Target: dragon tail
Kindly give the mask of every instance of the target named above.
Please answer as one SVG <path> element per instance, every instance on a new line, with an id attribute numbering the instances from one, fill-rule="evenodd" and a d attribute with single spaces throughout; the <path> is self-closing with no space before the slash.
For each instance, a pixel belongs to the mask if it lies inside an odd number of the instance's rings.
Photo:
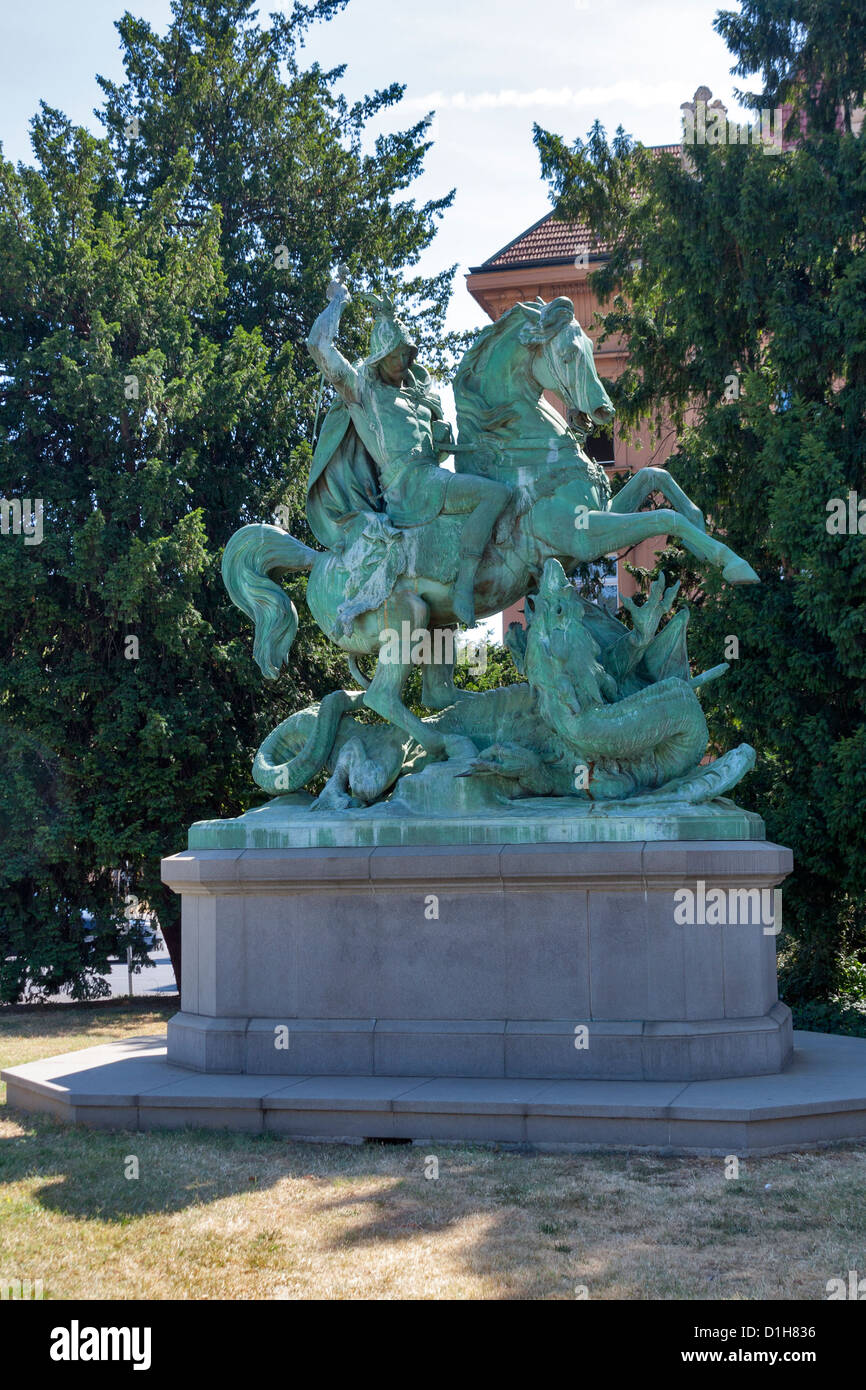
<path id="1" fill-rule="evenodd" d="M 303 714 L 315 713 L 315 722 L 312 731 L 305 739 L 299 733 L 298 714 L 290 716 L 268 735 L 256 753 L 252 775 L 257 785 L 271 794 L 297 792 L 324 768 L 331 754 L 342 716 L 362 704 L 364 691 L 352 692 L 337 690 L 324 697 L 319 704 Z"/>

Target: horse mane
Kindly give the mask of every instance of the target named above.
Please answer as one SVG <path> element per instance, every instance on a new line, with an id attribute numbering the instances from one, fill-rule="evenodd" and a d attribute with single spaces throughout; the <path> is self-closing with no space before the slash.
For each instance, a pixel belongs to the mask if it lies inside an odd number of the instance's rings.
<path id="1" fill-rule="evenodd" d="M 483 370 L 492 349 L 502 338 L 524 326 L 525 317 L 539 314 L 539 306 L 522 302 L 518 302 L 510 308 L 498 319 L 484 327 L 464 354 L 454 378 L 455 395 L 463 376 Z"/>
<path id="2" fill-rule="evenodd" d="M 485 378 L 493 349 L 509 337 L 517 336 L 521 345 L 531 351 L 550 341 L 574 316 L 573 302 L 565 296 L 558 296 L 548 303 L 539 297 L 534 303 L 518 302 L 497 320 L 481 331 L 476 340 L 466 352 L 454 377 L 453 387 L 458 416 L 458 427 L 464 438 L 478 438 L 486 433 L 502 433 L 517 416 L 512 406 L 500 401 L 491 407 L 485 398 L 481 384 Z M 511 381 L 512 390 L 519 389 L 519 382 Z"/>
<path id="3" fill-rule="evenodd" d="M 517 335 L 526 325 L 527 319 L 538 318 L 541 305 L 519 302 L 509 309 L 497 320 L 483 328 L 462 358 L 452 383 L 458 418 L 459 431 L 462 438 L 477 437 L 489 431 L 497 432 L 505 426 L 513 413 L 513 406 L 501 403 L 489 407 L 481 386 L 489 360 L 494 349 L 506 338 Z"/>

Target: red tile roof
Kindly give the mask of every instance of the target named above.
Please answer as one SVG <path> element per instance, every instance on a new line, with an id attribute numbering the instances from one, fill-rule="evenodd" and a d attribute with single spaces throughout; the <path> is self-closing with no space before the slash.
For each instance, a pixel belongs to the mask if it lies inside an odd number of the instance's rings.
<path id="1" fill-rule="evenodd" d="M 581 252 L 588 252 L 591 258 L 602 257 L 609 253 L 609 246 L 593 237 L 591 230 L 585 223 L 555 220 L 553 212 L 547 214 L 479 265 L 471 268 L 471 273 L 481 273 L 503 269 L 530 268 L 534 266 L 572 263 Z M 681 153 L 681 144 L 651 147 L 653 153 Z"/>

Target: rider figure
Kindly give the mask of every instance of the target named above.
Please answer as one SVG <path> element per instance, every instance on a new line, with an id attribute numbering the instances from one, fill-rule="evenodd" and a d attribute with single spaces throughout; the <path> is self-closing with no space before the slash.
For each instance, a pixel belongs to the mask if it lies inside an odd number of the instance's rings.
<path id="1" fill-rule="evenodd" d="M 471 474 L 455 474 L 439 466 L 439 458 L 454 450 L 453 437 L 427 372 L 415 365 L 417 350 L 389 299 L 366 296 L 379 312 L 371 335 L 370 354 L 358 368 L 351 365 L 335 346 L 340 317 L 350 295 L 344 284 L 331 284 L 330 301 L 311 328 L 306 344 L 315 362 L 346 405 L 359 438 L 376 465 L 381 493 L 391 523 L 399 528 L 426 524 L 440 514 L 464 516 L 453 602 L 454 615 L 469 627 L 475 622 L 474 583 L 481 556 L 513 491 L 507 484 Z"/>

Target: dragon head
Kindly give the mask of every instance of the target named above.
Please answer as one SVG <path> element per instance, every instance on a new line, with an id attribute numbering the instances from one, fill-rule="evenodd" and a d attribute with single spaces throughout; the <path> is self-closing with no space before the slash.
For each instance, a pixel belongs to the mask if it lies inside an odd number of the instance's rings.
<path id="1" fill-rule="evenodd" d="M 584 622 L 584 607 L 577 591 L 567 578 L 561 564 L 554 558 L 544 564 L 537 594 L 526 599 L 528 625 L 524 662 L 526 677 L 538 700 L 541 716 L 556 729 L 568 715 L 578 715 L 589 706 L 599 706 L 615 696 L 615 685 L 599 662 L 600 648 Z"/>

